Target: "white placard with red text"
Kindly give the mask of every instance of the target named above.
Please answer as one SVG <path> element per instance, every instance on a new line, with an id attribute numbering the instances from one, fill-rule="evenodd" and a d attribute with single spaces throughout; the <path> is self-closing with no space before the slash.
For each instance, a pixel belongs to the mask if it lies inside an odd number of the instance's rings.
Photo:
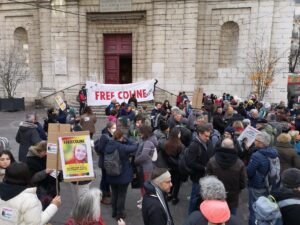
<path id="1" fill-rule="evenodd" d="M 126 84 L 102 84 L 94 82 L 88 81 L 86 82 L 87 96 L 87 105 L 92 106 L 109 105 L 112 99 L 114 98 L 120 103 L 124 102 L 128 103 L 127 102 L 134 92 L 138 102 L 149 101 L 154 99 L 154 96 L 153 96 L 155 80 L 147 80 L 141 82 Z"/>

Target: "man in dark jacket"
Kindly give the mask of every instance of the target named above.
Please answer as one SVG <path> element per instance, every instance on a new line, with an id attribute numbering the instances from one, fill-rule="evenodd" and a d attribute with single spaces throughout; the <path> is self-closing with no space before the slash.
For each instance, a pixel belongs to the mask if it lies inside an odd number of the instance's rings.
<path id="1" fill-rule="evenodd" d="M 26 158 L 28 151 L 29 147 L 36 144 L 41 141 L 41 139 L 37 130 L 37 126 L 34 124 L 36 116 L 35 113 L 31 113 L 26 115 L 26 120 L 25 122 L 21 122 L 16 136 L 16 142 L 20 144 L 19 149 L 19 161 L 21 162 L 25 162 L 26 164 Z"/>
<path id="2" fill-rule="evenodd" d="M 188 148 L 188 154 L 187 158 L 188 166 L 194 171 L 190 176 L 191 181 L 193 182 L 189 206 L 189 214 L 197 209 L 197 205 L 199 198 L 199 179 L 205 176 L 205 169 L 206 165 L 213 153 L 211 142 L 209 141 L 211 132 L 211 127 L 207 125 L 203 125 L 197 127 L 196 131 L 197 135 L 195 135 L 193 140 Z"/>
<path id="3" fill-rule="evenodd" d="M 236 215 L 239 199 L 239 195 L 242 189 L 244 189 L 246 185 L 246 170 L 244 164 L 238 157 L 237 151 L 232 140 L 226 137 L 222 142 L 221 147 L 216 149 L 216 153 L 209 161 L 207 165 L 207 174 L 214 175 L 223 182 L 227 193 L 227 197 L 226 200 L 230 208 L 231 214 Z"/>
<path id="4" fill-rule="evenodd" d="M 147 181 L 144 185 L 146 192 L 143 198 L 142 207 L 142 212 L 143 220 L 145 225 L 174 225 L 174 224 L 168 205 L 167 199 L 166 197 L 172 186 L 171 179 L 171 175 L 167 169 L 161 168 L 155 168 L 151 176 L 151 181 Z"/>
<path id="5" fill-rule="evenodd" d="M 224 119 L 223 114 L 222 115 L 223 110 L 221 106 L 218 106 L 213 116 L 213 125 L 214 129 L 218 130 L 222 135 L 224 132 L 225 126 L 226 128 L 226 123 Z"/>
<path id="6" fill-rule="evenodd" d="M 291 168 L 286 170 L 282 173 L 281 179 L 282 177 L 282 186 L 278 192 L 272 193 L 276 200 L 280 208 L 280 209 L 282 216 L 283 224 L 286 225 L 299 225 L 300 223 L 300 219 L 299 215 L 300 209 L 300 170 L 295 168 Z"/>
<path id="7" fill-rule="evenodd" d="M 154 109 L 152 109 L 150 117 L 151 121 L 151 125 L 153 129 L 154 128 L 154 124 L 157 116 L 160 112 L 161 111 L 162 103 L 160 102 L 156 102 L 155 105 Z"/>
<path id="8" fill-rule="evenodd" d="M 247 167 L 248 182 L 249 202 L 249 209 L 250 213 L 249 218 L 249 225 L 255 225 L 255 220 L 256 220 L 253 208 L 253 203 L 261 196 L 268 196 L 268 188 L 265 184 L 265 178 L 269 172 L 270 166 L 270 162 L 268 158 L 275 158 L 279 156 L 277 150 L 269 146 L 271 142 L 271 136 L 265 132 L 260 132 L 256 137 L 255 141 L 255 145 L 257 149 L 252 155 L 249 163 Z"/>

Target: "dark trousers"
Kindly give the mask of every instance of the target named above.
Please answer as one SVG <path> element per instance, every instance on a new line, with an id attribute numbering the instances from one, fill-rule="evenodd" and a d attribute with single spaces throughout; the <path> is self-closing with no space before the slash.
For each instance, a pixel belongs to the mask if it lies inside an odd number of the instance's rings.
<path id="1" fill-rule="evenodd" d="M 84 102 L 80 102 L 79 114 L 82 115 L 83 113 L 84 108 L 86 107 L 86 103 Z"/>
<path id="2" fill-rule="evenodd" d="M 112 194 L 112 214 L 113 216 L 122 217 L 122 215 L 124 215 L 125 204 L 126 196 L 127 192 L 128 184 L 111 184 Z"/>
<path id="3" fill-rule="evenodd" d="M 103 195 L 103 197 L 107 197 L 109 195 L 110 191 L 110 186 L 108 182 L 107 183 L 107 179 L 106 170 L 104 169 L 102 169 L 102 178 L 100 184 L 100 190 L 102 191 Z"/>
<path id="4" fill-rule="evenodd" d="M 178 194 L 180 189 L 181 181 L 179 171 L 175 170 L 172 170 L 170 171 L 171 175 L 171 181 L 173 186 L 172 186 L 171 190 L 171 194 L 173 199 L 176 198 L 174 199 L 178 198 Z"/>

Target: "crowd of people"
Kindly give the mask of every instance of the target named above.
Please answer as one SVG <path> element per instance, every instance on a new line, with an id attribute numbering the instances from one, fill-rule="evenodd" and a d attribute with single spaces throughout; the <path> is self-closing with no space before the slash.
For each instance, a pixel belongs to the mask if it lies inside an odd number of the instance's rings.
<path id="1" fill-rule="evenodd" d="M 149 114 L 145 105 L 140 105 L 133 94 L 127 103 L 118 103 L 114 98 L 105 110 L 106 124 L 99 138 L 95 138 L 97 119 L 90 107 L 80 103 L 80 115 L 76 115 L 75 110 L 71 108 L 57 112 L 53 109 L 48 109 L 48 117 L 43 127 L 39 122 L 35 113 L 28 114 L 25 121 L 21 123 L 15 139 L 20 145 L 18 162 L 16 162 L 7 144 L 3 141 L 0 157 L 0 174 L 2 181 L 0 185 L 0 206 L 11 207 L 19 213 L 10 218 L 18 224 L 46 224 L 55 213 L 61 202 L 55 187 L 55 178 L 51 177 L 52 170 L 46 168 L 47 129 L 49 123 L 70 123 L 72 131 L 88 130 L 94 142 L 94 149 L 98 156 L 98 165 L 102 172 L 99 189 L 89 187 L 89 182 L 80 183 L 81 190 L 71 214 L 65 224 L 104 224 L 100 203 L 111 205 L 111 215 L 119 225 L 124 224 L 127 216 L 125 205 L 128 187 L 140 189 L 140 198 L 137 202 L 137 210 L 141 210 L 142 217 L 145 225 L 171 225 L 176 224 L 169 208 L 169 204 L 180 204 L 179 192 L 183 182 L 191 181 L 191 190 L 187 215 L 184 225 L 221 224 L 236 225 L 242 223 L 237 216 L 239 208 L 239 197 L 242 190 L 248 188 L 249 225 L 260 224 L 272 224 L 281 220 L 284 225 L 300 225 L 300 220 L 296 214 L 300 209 L 300 107 L 292 101 L 287 106 L 283 101 L 277 105 L 258 101 L 254 95 L 245 102 L 226 93 L 219 98 L 212 94 L 203 96 L 203 107 L 194 109 L 186 94 L 183 92 L 178 95 L 175 106 L 171 106 L 170 101 L 156 102 Z M 281 212 L 281 217 L 269 218 L 267 214 L 261 218 L 256 203 L 262 196 L 275 198 Z M 255 129 L 256 134 L 252 142 L 241 135 L 248 126 Z M 32 218 L 30 210 L 35 210 L 37 218 Z M 23 204 L 25 198 L 30 198 L 27 204 Z M 84 101 L 84 96 L 79 97 L 79 101 Z M 84 95 L 84 89 L 79 93 Z M 0 221 L 5 221 L 2 216 Z"/>

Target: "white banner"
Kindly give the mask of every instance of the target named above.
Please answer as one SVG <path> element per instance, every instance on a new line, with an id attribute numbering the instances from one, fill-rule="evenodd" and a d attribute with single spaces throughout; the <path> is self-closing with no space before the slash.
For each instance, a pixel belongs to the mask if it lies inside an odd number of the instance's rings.
<path id="1" fill-rule="evenodd" d="M 127 103 L 130 97 L 134 94 L 138 102 L 149 101 L 154 99 L 153 93 L 154 91 L 154 86 L 155 80 L 149 80 L 140 82 L 127 84 L 102 84 L 94 82 L 88 81 L 86 82 L 87 96 L 87 105 L 92 106 L 109 105 L 112 99 L 114 98 L 120 103 L 125 102 Z"/>

